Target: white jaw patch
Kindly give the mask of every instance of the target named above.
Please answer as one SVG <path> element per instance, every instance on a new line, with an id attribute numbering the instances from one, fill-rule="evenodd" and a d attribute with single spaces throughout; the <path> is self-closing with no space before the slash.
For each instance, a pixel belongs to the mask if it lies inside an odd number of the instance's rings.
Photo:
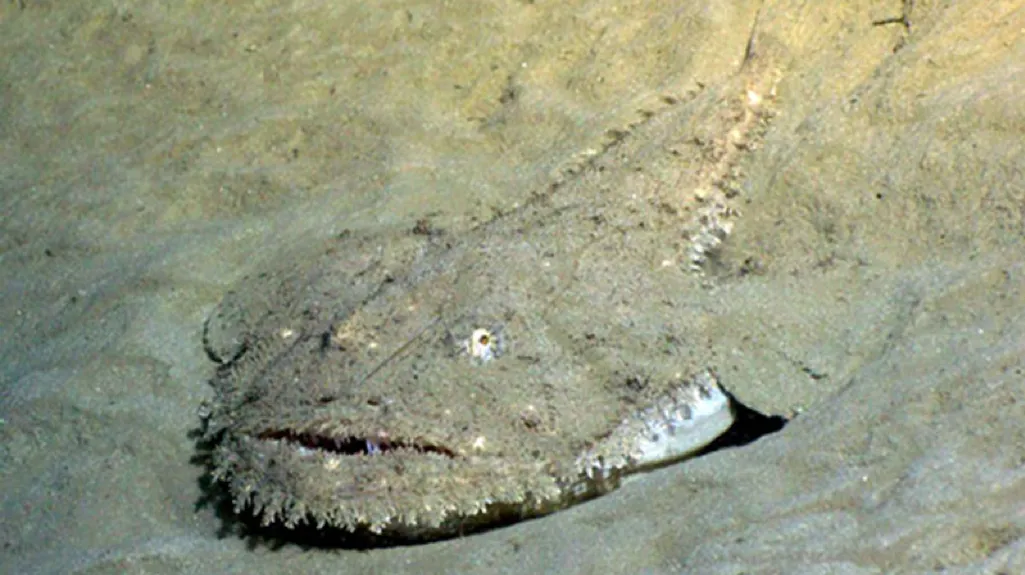
<path id="1" fill-rule="evenodd" d="M 643 411 L 646 432 L 639 435 L 634 444 L 633 457 L 637 466 L 646 466 L 675 460 L 691 454 L 706 446 L 722 434 L 734 422 L 734 415 L 727 396 L 717 385 L 706 389 L 706 393 L 695 393 L 691 401 L 660 409 L 656 407 Z"/>
<path id="2" fill-rule="evenodd" d="M 615 472 L 639 470 L 668 464 L 692 455 L 722 435 L 734 422 L 735 414 L 729 398 L 719 385 L 714 374 L 706 371 L 689 380 L 681 380 L 681 384 L 651 406 L 625 419 L 605 441 L 580 457 L 577 464 L 588 478 L 603 478 Z"/>

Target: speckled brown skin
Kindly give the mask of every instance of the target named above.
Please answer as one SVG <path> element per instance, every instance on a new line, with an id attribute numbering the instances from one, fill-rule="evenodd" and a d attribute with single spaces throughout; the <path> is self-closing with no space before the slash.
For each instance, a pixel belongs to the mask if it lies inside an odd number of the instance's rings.
<path id="1" fill-rule="evenodd" d="M 209 421 L 210 435 L 223 434 L 215 455 L 218 477 L 227 482 L 240 510 L 250 505 L 266 521 L 305 522 L 419 538 L 445 535 L 481 523 L 548 512 L 615 487 L 620 474 L 640 463 L 632 438 L 654 434 L 642 413 L 656 421 L 674 415 L 689 425 L 696 415 L 690 410 L 717 392 L 715 381 L 691 382 L 694 371 L 676 340 L 680 327 L 665 315 L 658 284 L 638 274 L 610 273 L 610 262 L 639 262 L 624 254 L 607 261 L 588 251 L 618 252 L 623 240 L 577 243 L 559 233 L 560 226 L 536 227 L 536 240 L 488 242 L 484 233 L 461 249 L 426 249 L 407 276 L 382 279 L 373 262 L 350 276 L 337 271 L 337 252 L 324 255 L 311 266 L 265 275 L 246 296 L 230 295 L 207 324 L 208 349 L 225 363 L 213 381 L 217 394 Z M 471 356 L 464 341 L 481 325 L 489 329 L 497 355 L 487 362 Z M 730 424 L 728 403 L 716 407 L 711 430 L 703 428 L 694 449 L 711 441 Z M 586 218 L 592 209 L 576 211 L 571 217 Z"/>
<path id="2" fill-rule="evenodd" d="M 496 520 L 545 513 L 616 487 L 621 475 L 661 461 L 678 459 L 716 438 L 732 421 L 731 409 L 687 328 L 696 317 L 687 297 L 703 286 L 680 242 L 681 218 L 656 191 L 624 196 L 622 189 L 641 189 L 627 159 L 647 144 L 641 139 L 623 145 L 617 142 L 585 164 L 571 185 L 553 187 L 521 207 L 459 237 L 431 236 L 410 249 L 384 249 L 368 238 L 348 237 L 314 254 L 282 259 L 292 262 L 246 282 L 224 302 L 207 323 L 207 352 L 223 365 L 213 382 L 217 394 L 208 419 L 209 437 L 218 439 L 215 476 L 227 483 L 239 511 L 249 507 L 266 522 L 305 523 L 419 538 L 442 536 Z M 729 135 L 710 145 L 734 149 L 756 126 L 742 78 L 722 94 L 696 101 L 694 111 L 707 119 L 704 131 Z M 697 185 L 712 185 L 733 169 L 722 153 L 710 153 L 710 168 L 695 171 Z M 479 329 L 487 330 L 495 356 L 484 362 L 467 340 Z M 680 432 L 683 447 L 655 457 L 649 441 L 664 441 L 667 431 Z"/>

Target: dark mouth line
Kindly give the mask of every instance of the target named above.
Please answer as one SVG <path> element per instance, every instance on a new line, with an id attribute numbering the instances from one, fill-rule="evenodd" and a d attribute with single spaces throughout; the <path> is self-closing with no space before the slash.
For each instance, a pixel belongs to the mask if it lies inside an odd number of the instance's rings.
<path id="1" fill-rule="evenodd" d="M 297 431 L 289 429 L 271 429 L 257 435 L 257 439 L 282 441 L 308 449 L 314 449 L 341 455 L 382 455 L 388 452 L 401 449 L 427 454 L 435 454 L 454 459 L 459 458 L 458 454 L 448 447 L 415 440 L 411 441 L 386 437 L 368 437 L 350 436 L 338 437 Z"/>

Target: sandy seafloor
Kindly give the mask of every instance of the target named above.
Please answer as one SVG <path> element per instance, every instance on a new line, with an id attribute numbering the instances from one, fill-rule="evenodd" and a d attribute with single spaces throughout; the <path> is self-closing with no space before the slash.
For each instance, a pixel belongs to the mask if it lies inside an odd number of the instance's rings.
<path id="1" fill-rule="evenodd" d="M 1025 103 L 1025 2 L 313 2 L 24 1 L 0 3 L 0 514 L 0 573 L 1025 573 Z M 557 182 L 571 182 L 603 148 L 640 176 L 620 179 L 624 201 L 642 192 L 679 207 L 682 230 L 696 192 L 685 183 L 702 165 L 703 143 L 726 135 L 692 133 L 711 102 L 743 95 L 736 83 L 752 50 L 775 86 L 772 121 L 736 165 L 735 231 L 707 264 L 707 352 L 736 394 L 761 411 L 800 414 L 781 433 L 649 474 L 610 495 L 542 519 L 441 543 L 365 551 L 267 543 L 227 533 L 204 488 L 193 436 L 212 370 L 201 343 L 202 321 L 228 289 L 287 249 L 352 230 L 380 236 L 382 249 L 403 250 L 421 240 L 409 232 L 423 216 L 454 237 Z M 686 267 L 686 236 L 667 228 L 667 244 Z"/>

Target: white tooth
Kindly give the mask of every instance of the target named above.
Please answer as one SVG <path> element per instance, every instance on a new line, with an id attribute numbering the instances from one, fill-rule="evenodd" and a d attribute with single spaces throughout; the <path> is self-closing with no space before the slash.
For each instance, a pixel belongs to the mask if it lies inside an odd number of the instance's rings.
<path id="1" fill-rule="evenodd" d="M 377 455 L 381 453 L 380 445 L 376 442 L 366 438 L 366 450 L 368 454 L 373 455 Z"/>

